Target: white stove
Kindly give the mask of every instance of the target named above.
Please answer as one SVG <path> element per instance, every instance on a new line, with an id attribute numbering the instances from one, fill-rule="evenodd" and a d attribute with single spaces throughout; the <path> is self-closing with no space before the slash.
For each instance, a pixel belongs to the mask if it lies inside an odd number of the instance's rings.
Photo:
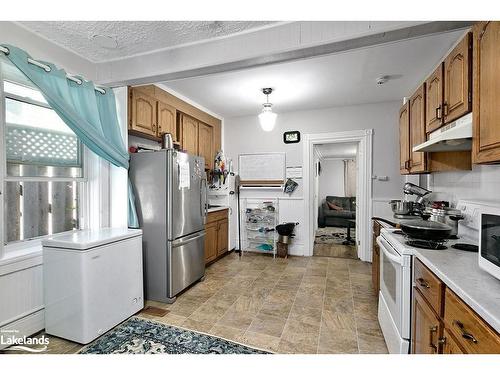
<path id="1" fill-rule="evenodd" d="M 393 353 L 408 354 L 410 349 L 411 329 L 412 283 L 412 274 L 413 256 L 418 249 L 408 244 L 408 238 L 400 230 L 383 228 L 377 242 L 380 248 L 380 286 L 378 318 L 389 352 Z M 463 211 L 464 220 L 459 222 L 458 239 L 451 239 L 444 242 L 444 246 L 448 249 L 454 249 L 450 246 L 460 243 L 464 243 L 474 245 L 478 245 L 479 228 L 478 221 L 479 205 L 469 201 L 459 201 L 457 207 Z M 425 250 L 429 251 L 443 251 L 441 250 Z"/>

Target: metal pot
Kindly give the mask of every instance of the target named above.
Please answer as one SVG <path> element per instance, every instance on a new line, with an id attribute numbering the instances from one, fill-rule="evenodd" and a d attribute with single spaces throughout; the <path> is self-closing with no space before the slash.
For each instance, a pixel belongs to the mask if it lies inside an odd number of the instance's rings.
<path id="1" fill-rule="evenodd" d="M 412 219 L 403 221 L 400 224 L 401 229 L 404 233 L 413 238 L 418 239 L 436 241 L 441 241 L 449 238 L 452 229 L 449 225 L 433 221 L 421 219 Z"/>
<path id="2" fill-rule="evenodd" d="M 392 211 L 397 215 L 405 215 L 409 214 L 413 211 L 414 207 L 414 202 L 410 201 L 400 200 L 391 200 L 389 203 L 391 206 Z"/>
<path id="3" fill-rule="evenodd" d="M 446 207 L 440 208 L 429 208 L 425 210 L 426 214 L 430 215 L 429 220 L 449 225 L 452 229 L 451 234 L 450 232 L 450 237 L 456 237 L 458 233 L 458 221 L 463 219 L 462 212 L 457 209 Z"/>

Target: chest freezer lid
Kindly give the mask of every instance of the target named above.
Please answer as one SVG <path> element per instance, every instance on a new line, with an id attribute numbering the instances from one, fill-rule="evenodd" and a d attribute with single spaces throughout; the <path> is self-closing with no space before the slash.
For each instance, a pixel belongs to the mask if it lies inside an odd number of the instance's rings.
<path id="1" fill-rule="evenodd" d="M 118 228 L 100 228 L 102 229 L 88 230 L 80 230 L 69 233 L 55 235 L 43 240 L 41 244 L 45 247 L 49 247 L 69 249 L 80 250 L 85 250 L 108 244 L 130 238 L 139 236 L 142 234 L 142 230 L 138 229 Z"/>

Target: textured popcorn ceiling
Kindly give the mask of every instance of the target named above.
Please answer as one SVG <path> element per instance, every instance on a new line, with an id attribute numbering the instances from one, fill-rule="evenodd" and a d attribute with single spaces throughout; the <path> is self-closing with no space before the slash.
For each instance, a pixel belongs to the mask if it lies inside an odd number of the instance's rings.
<path id="1" fill-rule="evenodd" d="M 31 21 L 27 22 L 19 22 L 19 24 L 36 33 L 94 62 L 101 62 L 157 50 L 229 35 L 269 25 L 274 22 L 246 21 L 116 21 L 111 22 L 99 21 Z M 106 48 L 99 45 L 93 39 L 94 34 L 110 37 L 116 40 L 117 48 Z"/>

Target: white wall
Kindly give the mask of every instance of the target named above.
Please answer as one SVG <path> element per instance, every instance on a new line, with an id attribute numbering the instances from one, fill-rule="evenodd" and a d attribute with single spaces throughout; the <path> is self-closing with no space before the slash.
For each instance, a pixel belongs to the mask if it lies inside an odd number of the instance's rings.
<path id="1" fill-rule="evenodd" d="M 34 58 L 51 62 L 70 73 L 83 75 L 87 80 L 95 80 L 97 70 L 95 65 L 88 60 L 68 50 L 63 48 L 52 42 L 34 33 L 27 30 L 13 22 L 9 21 L 2 21 L 0 24 L 0 43 L 5 44 L 9 44 L 23 49 Z"/>
<path id="2" fill-rule="evenodd" d="M 336 160 L 325 160 L 321 161 L 321 173 L 319 177 L 319 204 L 321 205 L 324 201 L 327 196 L 344 196 L 344 164 L 343 160 L 340 159 Z"/>
<path id="3" fill-rule="evenodd" d="M 284 144 L 282 138 L 285 131 L 298 130 L 303 134 L 329 132 L 335 132 L 374 128 L 373 161 L 373 174 L 388 176 L 389 181 L 382 181 L 374 180 L 373 185 L 373 198 L 378 200 L 379 206 L 389 208 L 388 201 L 401 196 L 403 180 L 399 173 L 399 138 L 397 128 L 398 111 L 400 106 L 399 101 L 382 103 L 330 108 L 297 112 L 279 113 L 275 129 L 269 133 L 262 131 L 259 125 L 257 117 L 257 108 L 255 116 L 238 117 L 225 119 L 225 130 L 224 135 L 226 156 L 234 161 L 235 170 L 238 170 L 238 157 L 239 153 L 264 152 L 286 152 L 286 166 L 302 166 L 303 143 L 293 144 Z M 292 196 L 288 197 L 281 193 L 275 193 L 286 206 L 287 219 L 304 223 L 304 201 L 302 195 L 302 180 L 297 180 L 299 186 Z M 290 250 L 293 255 L 303 255 L 306 236 L 305 226 L 298 226 L 297 231 L 297 238 Z M 373 215 L 378 215 L 378 207 L 374 205 Z"/>
<path id="4" fill-rule="evenodd" d="M 479 165 L 473 167 L 473 171 L 464 171 L 435 173 L 428 177 L 428 186 L 433 192 L 431 199 L 441 200 L 441 199 L 456 203 L 458 199 L 475 200 L 488 200 L 500 202 L 499 185 L 500 187 L 500 165 Z"/>

